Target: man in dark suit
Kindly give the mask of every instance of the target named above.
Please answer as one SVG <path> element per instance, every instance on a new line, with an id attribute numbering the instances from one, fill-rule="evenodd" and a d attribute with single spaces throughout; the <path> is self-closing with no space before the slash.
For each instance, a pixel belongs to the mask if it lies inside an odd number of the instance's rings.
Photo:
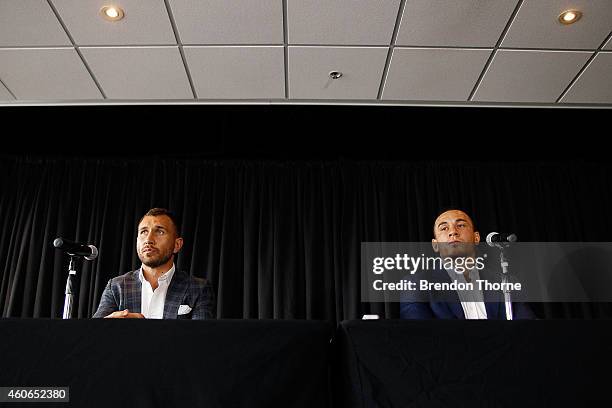
<path id="1" fill-rule="evenodd" d="M 184 272 L 175 270 L 174 259 L 183 246 L 183 240 L 180 236 L 176 220 L 172 212 L 162 208 L 153 208 L 146 213 L 139 223 L 137 237 L 137 252 L 142 264 L 141 268 L 111 279 L 103 292 L 99 307 L 93 318 L 123 318 L 210 319 L 214 318 L 214 291 L 206 280 L 190 276 Z"/>
<path id="2" fill-rule="evenodd" d="M 468 291 L 441 297 L 432 292 L 420 293 L 418 297 L 408 293 L 402 293 L 400 307 L 400 317 L 406 319 L 506 319 L 505 305 L 500 293 L 495 294 L 488 292 L 482 293 L 477 291 L 467 292 Z M 436 219 L 434 224 L 432 244 L 434 251 L 438 253 L 441 258 L 446 259 L 461 256 L 475 258 L 475 244 L 480 243 L 480 234 L 475 229 L 473 221 L 464 211 L 455 209 L 442 212 Z M 458 275 L 454 270 L 433 270 L 429 279 L 438 282 L 450 282 L 455 279 L 470 283 L 480 278 L 478 268 L 464 268 L 463 273 Z M 513 319 L 532 319 L 536 316 L 525 303 L 512 303 Z"/>

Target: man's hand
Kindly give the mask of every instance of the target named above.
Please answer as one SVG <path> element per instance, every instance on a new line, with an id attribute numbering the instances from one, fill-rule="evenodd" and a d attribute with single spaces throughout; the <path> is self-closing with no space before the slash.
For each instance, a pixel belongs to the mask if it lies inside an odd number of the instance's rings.
<path id="1" fill-rule="evenodd" d="M 140 313 L 130 313 L 128 309 L 124 309 L 126 310 L 118 311 L 114 312 L 109 315 L 104 317 L 105 318 L 146 318 Z"/>

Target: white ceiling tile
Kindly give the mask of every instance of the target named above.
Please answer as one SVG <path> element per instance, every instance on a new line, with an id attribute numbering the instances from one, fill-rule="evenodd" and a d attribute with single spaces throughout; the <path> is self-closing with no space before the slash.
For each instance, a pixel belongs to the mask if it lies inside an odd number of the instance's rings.
<path id="1" fill-rule="evenodd" d="M 39 0 L 0 0 L 0 46 L 54 46 L 71 45 L 70 41 L 64 30 L 47 2 Z"/>
<path id="2" fill-rule="evenodd" d="M 382 99 L 391 100 L 431 100 L 454 101 L 467 101 L 472 90 L 492 50 L 440 49 L 410 49 L 394 48 L 383 92 Z"/>
<path id="3" fill-rule="evenodd" d="M 591 55 L 591 52 L 553 51 L 536 51 L 498 50 L 473 98 L 474 101 L 515 102 L 531 102 L 554 103 L 584 65 Z"/>
<path id="4" fill-rule="evenodd" d="M 202 101 L 219 99 L 277 101 L 306 99 L 321 103 L 331 100 L 376 102 L 383 73 L 386 74 L 380 100 L 401 103 L 466 101 L 507 24 L 513 20 L 497 53 L 477 87 L 473 100 L 515 105 L 533 102 L 554 104 L 571 83 L 561 103 L 612 105 L 610 95 L 612 0 L 193 0 L 0 0 L 0 100 L 31 101 L 50 104 L 85 101 L 136 101 L 159 100 Z M 102 19 L 99 9 L 113 2 L 125 9 L 125 18 L 115 24 Z M 582 19 L 568 27 L 558 22 L 558 14 L 571 7 L 583 11 Z M 600 46 L 603 50 L 573 82 L 593 53 Z M 389 59 L 389 48 L 395 28 L 397 33 L 393 54 Z M 328 78 L 333 69 L 344 73 L 338 81 Z"/>
<path id="5" fill-rule="evenodd" d="M 0 83 L 0 101 L 14 100 L 13 96 L 10 93 L 2 83 Z"/>
<path id="6" fill-rule="evenodd" d="M 518 1 L 498 0 L 465 0 L 461 1 L 453 0 L 407 0 L 403 13 L 396 41 L 396 45 L 423 46 L 453 46 L 492 47 L 496 44 Z"/>
<path id="7" fill-rule="evenodd" d="M 502 43 L 502 47 L 523 48 L 581 49 L 595 49 L 600 46 L 610 32 L 612 25 L 612 1 L 608 0 L 525 0 L 515 18 Z M 566 25 L 559 23 L 558 16 L 567 9 L 577 9 L 583 12 L 582 19 L 571 25 Z"/>
<path id="8" fill-rule="evenodd" d="M 106 21 L 101 16 L 100 11 L 102 7 L 110 3 L 106 0 L 52 0 L 61 18 L 77 45 L 158 45 L 177 44 L 165 5 L 163 0 L 122 0 L 118 3 L 124 11 L 125 15 L 123 19 L 115 22 Z"/>
<path id="9" fill-rule="evenodd" d="M 283 44 L 283 12 L 281 0 L 184 0 L 171 0 L 170 5 L 182 44 Z"/>
<path id="10" fill-rule="evenodd" d="M 183 47 L 198 99 L 231 99 L 284 98 L 284 50 L 282 46 L 272 47 L 261 46 L 239 47 Z"/>
<path id="11" fill-rule="evenodd" d="M 612 53 L 599 53 L 591 62 L 587 68 L 581 75 L 568 91 L 561 101 L 569 103 L 612 103 Z"/>
<path id="12" fill-rule="evenodd" d="M 133 47 L 111 48 L 107 47 L 95 48 L 84 47 L 80 49 L 87 63 L 108 99 L 192 99 L 193 97 L 185 69 L 178 47 Z"/>
<path id="13" fill-rule="evenodd" d="M 348 48 L 332 47 L 289 47 L 288 56 L 289 98 L 294 99 L 376 99 L 381 80 L 388 51 L 388 47 L 352 47 Z M 334 80 L 329 77 L 330 71 L 341 71 L 344 76 Z"/>
<path id="14" fill-rule="evenodd" d="M 75 50 L 71 48 L 65 49 L 46 48 L 40 49 L 14 49 L 0 49 L 0 76 L 6 85 L 19 100 L 42 100 L 101 99 L 102 97 L 91 77 Z"/>
<path id="15" fill-rule="evenodd" d="M 389 45 L 391 41 L 394 27 L 399 9 L 400 0 L 373 1 L 369 0 L 287 0 L 288 40 L 290 44 L 375 45 Z"/>

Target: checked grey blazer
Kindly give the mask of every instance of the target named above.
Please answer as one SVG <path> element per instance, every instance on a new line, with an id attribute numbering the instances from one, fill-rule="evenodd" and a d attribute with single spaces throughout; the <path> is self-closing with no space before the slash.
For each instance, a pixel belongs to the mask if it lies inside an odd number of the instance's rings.
<path id="1" fill-rule="evenodd" d="M 190 276 L 184 271 L 175 271 L 167 291 L 164 307 L 163 319 L 214 319 L 215 298 L 212 286 L 204 279 Z M 141 313 L 141 282 L 138 276 L 139 269 L 114 278 L 110 279 L 102 295 L 99 306 L 92 318 L 102 318 L 116 311 L 127 309 L 131 312 Z M 178 316 L 179 305 L 187 305 L 192 309 L 188 314 Z"/>

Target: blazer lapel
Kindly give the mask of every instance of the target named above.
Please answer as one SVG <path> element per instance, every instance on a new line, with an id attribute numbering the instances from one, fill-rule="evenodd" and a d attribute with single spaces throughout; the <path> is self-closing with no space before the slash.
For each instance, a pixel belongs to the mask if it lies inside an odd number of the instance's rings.
<path id="1" fill-rule="evenodd" d="M 500 307 L 502 304 L 498 302 L 485 302 L 485 304 L 487 315 L 487 319 L 500 319 Z M 503 313 L 503 318 L 505 318 L 505 310 Z"/>
<path id="2" fill-rule="evenodd" d="M 179 271 L 175 271 L 166 295 L 163 318 L 166 319 L 176 319 L 178 314 L 178 309 L 185 297 L 185 294 L 188 288 L 188 278 L 185 272 Z"/>
<path id="3" fill-rule="evenodd" d="M 457 319 L 465 319 L 465 314 L 463 310 L 463 308 L 460 302 L 448 302 L 448 306 L 452 313 L 454 314 Z"/>
<path id="4" fill-rule="evenodd" d="M 498 291 L 483 291 L 483 301 L 484 299 L 488 319 L 506 319 L 505 310 L 505 305 L 503 301 L 503 293 Z M 487 270 L 483 270 L 480 275 L 480 278 L 487 280 L 491 282 L 500 282 L 499 277 Z"/>
<path id="5" fill-rule="evenodd" d="M 438 299 L 437 303 L 442 307 L 446 307 L 451 315 L 458 319 L 465 319 L 465 315 L 457 294 L 454 292 L 451 294 L 447 293 L 443 295 L 438 295 Z M 436 282 L 451 282 L 451 278 L 448 276 L 448 272 L 444 270 L 435 269 L 432 273 L 432 280 Z M 443 299 L 446 301 L 439 301 Z"/>
<path id="6" fill-rule="evenodd" d="M 139 270 L 136 270 L 126 277 L 125 284 L 125 308 L 134 313 L 141 313 L 141 302 L 142 298 L 141 293 L 142 284 L 138 276 L 139 274 Z"/>

